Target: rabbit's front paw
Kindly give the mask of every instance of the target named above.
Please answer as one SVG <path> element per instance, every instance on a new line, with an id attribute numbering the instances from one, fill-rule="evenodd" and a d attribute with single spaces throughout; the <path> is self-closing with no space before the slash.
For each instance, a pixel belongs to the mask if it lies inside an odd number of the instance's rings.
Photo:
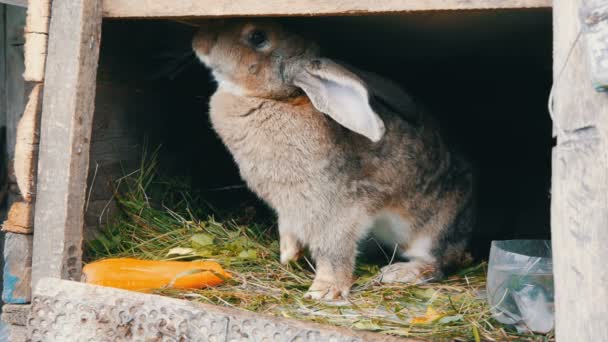
<path id="1" fill-rule="evenodd" d="M 350 291 L 350 284 L 342 284 L 338 282 L 331 282 L 319 280 L 315 280 L 307 292 L 304 296 L 304 298 L 325 301 L 332 301 L 342 299 L 346 299 Z"/>
<path id="2" fill-rule="evenodd" d="M 287 264 L 292 261 L 297 261 L 302 254 L 302 246 L 293 235 L 289 234 L 281 234 L 280 239 L 280 260 L 281 264 Z"/>
<path id="3" fill-rule="evenodd" d="M 382 283 L 419 283 L 433 279 L 436 272 L 436 267 L 431 264 L 414 260 L 415 261 L 404 262 L 400 262 L 385 266 L 381 269 L 379 278 Z"/>

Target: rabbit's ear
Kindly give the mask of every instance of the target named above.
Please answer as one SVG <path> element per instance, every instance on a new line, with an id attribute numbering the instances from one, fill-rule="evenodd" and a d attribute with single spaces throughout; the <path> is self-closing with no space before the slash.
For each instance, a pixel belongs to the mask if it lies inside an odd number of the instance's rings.
<path id="1" fill-rule="evenodd" d="M 414 126 L 420 125 L 422 121 L 422 114 L 420 109 L 410 96 L 398 85 L 392 81 L 374 73 L 361 70 L 348 66 L 350 70 L 352 70 L 369 86 L 371 98 L 383 105 L 396 114 Z"/>
<path id="2" fill-rule="evenodd" d="M 379 141 L 385 133 L 384 123 L 372 108 L 369 102 L 369 94 L 364 82 L 356 75 L 340 65 L 328 59 L 316 59 L 312 61 L 300 63 L 292 68 L 292 81 L 294 85 L 302 89 L 307 95 L 317 110 L 328 115 L 341 125 L 352 131 L 360 134 L 375 142 Z"/>

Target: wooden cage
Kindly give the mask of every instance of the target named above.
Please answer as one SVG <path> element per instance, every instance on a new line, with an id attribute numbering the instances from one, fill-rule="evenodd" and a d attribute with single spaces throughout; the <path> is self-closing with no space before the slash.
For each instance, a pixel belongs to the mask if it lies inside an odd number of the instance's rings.
<path id="1" fill-rule="evenodd" d="M 15 171 L 21 196 L 13 206 L 6 224 L 5 277 L 10 274 L 13 284 L 5 298 L 4 320 L 15 325 L 15 340 L 76 340 L 103 337 L 121 340 L 133 339 L 219 341 L 245 340 L 360 341 L 403 339 L 257 315 L 219 307 L 199 305 L 172 299 L 80 284 L 83 240 L 92 235 L 111 211 L 112 190 L 105 181 L 136 165 L 142 144 L 142 125 L 164 138 L 172 137 L 162 130 L 183 129 L 170 123 L 185 120 L 185 125 L 200 124 L 210 89 L 196 83 L 203 72 L 164 87 L 158 82 L 133 82 L 148 71 L 136 67 L 150 62 L 152 48 L 132 49 L 127 42 L 137 40 L 140 46 L 152 47 L 160 41 L 169 41 L 171 46 L 189 44 L 191 30 L 178 22 L 220 17 L 277 17 L 289 24 L 307 28 L 331 46 L 338 57 L 393 75 L 402 83 L 417 83 L 425 100 L 445 111 L 451 106 L 480 113 L 487 107 L 488 116 L 444 117 L 444 121 L 455 128 L 453 135 L 474 135 L 470 127 L 475 122 L 484 121 L 484 127 L 468 145 L 480 144 L 483 139 L 493 139 L 496 150 L 478 150 L 489 164 L 498 160 L 522 164 L 509 170 L 499 162 L 492 164 L 497 171 L 488 192 L 506 193 L 500 205 L 522 201 L 516 211 L 529 223 L 521 227 L 518 236 L 524 236 L 529 227 L 549 222 L 549 204 L 556 293 L 556 334 L 558 341 L 599 341 L 608 339 L 608 270 L 602 265 L 608 252 L 604 245 L 608 238 L 608 122 L 605 118 L 608 97 L 593 90 L 585 46 L 581 38 L 580 0 L 422 0 L 278 1 L 54 0 L 30 0 L 26 28 L 25 77 L 31 89 L 16 139 Z M 219 145 L 217 139 L 202 137 L 187 154 Z M 545 108 L 552 87 L 552 124 Z M 439 63 L 423 65 L 423 61 L 434 56 L 445 56 Z M 203 168 L 194 162 L 188 165 L 195 172 Z M 177 142 L 176 151 L 192 142 Z M 412 68 L 389 60 L 393 59 L 410 63 Z M 137 326 L 143 327 L 137 338 L 132 333 Z M 512 192 L 512 186 L 521 187 L 521 193 Z M 511 128 L 495 136 L 506 124 Z M 183 115 L 167 114 L 172 108 Z M 228 158 L 213 152 L 210 157 Z M 551 189 L 551 199 L 542 186 Z M 525 201 L 540 196 L 545 200 Z M 541 216 L 546 204 L 547 218 Z M 478 52 L 472 61 L 470 51 Z M 551 169 L 542 169 L 551 162 Z"/>

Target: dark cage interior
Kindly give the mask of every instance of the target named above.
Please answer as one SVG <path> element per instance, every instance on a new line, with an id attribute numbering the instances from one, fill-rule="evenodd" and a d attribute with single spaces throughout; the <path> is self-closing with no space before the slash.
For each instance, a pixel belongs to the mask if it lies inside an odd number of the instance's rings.
<path id="1" fill-rule="evenodd" d="M 316 39 L 327 55 L 392 78 L 425 104 L 440 121 L 451 145 L 466 152 L 474 162 L 478 171 L 478 199 L 479 215 L 472 251 L 479 256 L 486 254 L 491 239 L 528 238 L 549 238 L 551 124 L 547 109 L 547 99 L 551 83 L 551 10 L 504 10 L 500 11 L 419 12 L 393 16 L 294 18 L 279 19 L 299 33 Z M 207 101 L 215 86 L 208 72 L 191 54 L 190 43 L 194 28 L 182 22 L 164 21 L 104 21 L 91 158 L 91 180 L 100 181 L 104 170 L 119 170 L 118 164 L 105 161 L 110 154 L 119 154 L 123 169 L 128 160 L 136 160 L 145 139 L 148 146 L 162 145 L 159 163 L 164 173 L 189 180 L 189 190 L 200 193 L 217 207 L 242 208 L 239 204 L 255 202 L 255 197 L 244 188 L 232 158 L 211 129 L 207 113 Z M 94 206 L 96 200 L 103 206 L 103 194 L 98 194 L 88 205 L 90 221 L 98 221 Z"/>

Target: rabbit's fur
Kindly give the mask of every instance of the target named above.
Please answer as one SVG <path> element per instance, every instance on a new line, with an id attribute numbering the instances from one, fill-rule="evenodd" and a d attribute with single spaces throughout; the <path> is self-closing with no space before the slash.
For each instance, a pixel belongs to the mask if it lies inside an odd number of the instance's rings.
<path id="1" fill-rule="evenodd" d="M 233 155 L 248 186 L 277 211 L 280 237 L 281 261 L 285 263 L 298 257 L 303 248 L 308 247 L 315 262 L 316 277 L 306 296 L 323 300 L 345 297 L 349 294 L 358 244 L 370 233 L 407 262 L 395 263 L 383 268 L 382 281 L 407 282 L 440 276 L 447 267 L 458 265 L 466 259 L 465 249 L 473 221 L 472 173 L 468 163 L 447 148 L 432 118 L 415 105 L 408 95 L 391 82 L 373 74 L 357 70 L 320 57 L 316 45 L 288 32 L 274 22 L 251 21 L 210 21 L 203 26 L 192 41 L 195 53 L 213 72 L 219 87 L 210 100 L 210 116 L 214 128 Z"/>

